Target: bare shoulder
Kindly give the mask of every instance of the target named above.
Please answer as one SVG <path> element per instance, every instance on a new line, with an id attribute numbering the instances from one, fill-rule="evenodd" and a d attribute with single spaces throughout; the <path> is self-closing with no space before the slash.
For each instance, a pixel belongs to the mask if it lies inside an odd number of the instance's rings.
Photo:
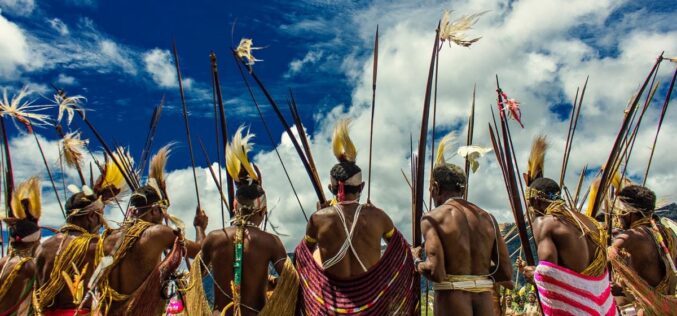
<path id="1" fill-rule="evenodd" d="M 21 267 L 20 274 L 23 278 L 31 278 L 35 276 L 37 268 L 35 263 L 34 260 L 29 260 Z"/>
<path id="2" fill-rule="evenodd" d="M 372 204 L 365 204 L 362 206 L 362 210 L 363 214 L 367 214 L 374 217 L 378 219 L 390 221 L 391 220 L 389 215 L 382 209 Z"/>
<path id="3" fill-rule="evenodd" d="M 44 256 L 56 250 L 61 242 L 62 242 L 64 235 L 62 234 L 57 234 L 42 241 L 36 250 L 36 258 L 39 258 Z"/>
<path id="4" fill-rule="evenodd" d="M 553 233 L 562 226 L 562 223 L 555 217 L 551 215 L 545 215 L 536 217 L 533 221 L 534 235 L 541 236 L 547 234 Z"/>
<path id="5" fill-rule="evenodd" d="M 214 247 L 221 247 L 226 245 L 230 243 L 227 231 L 228 227 L 224 229 L 220 229 L 214 230 L 207 234 L 203 244 L 203 248 Z"/>

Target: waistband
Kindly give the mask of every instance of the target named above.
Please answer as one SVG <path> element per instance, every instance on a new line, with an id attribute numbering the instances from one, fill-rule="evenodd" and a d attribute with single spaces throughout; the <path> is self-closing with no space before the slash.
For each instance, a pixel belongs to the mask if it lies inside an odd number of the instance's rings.
<path id="1" fill-rule="evenodd" d="M 441 282 L 433 282 L 433 289 L 436 291 L 456 291 L 454 290 L 476 293 L 490 292 L 493 291 L 494 285 L 494 280 L 486 276 L 462 275 L 447 275 L 445 281 Z"/>

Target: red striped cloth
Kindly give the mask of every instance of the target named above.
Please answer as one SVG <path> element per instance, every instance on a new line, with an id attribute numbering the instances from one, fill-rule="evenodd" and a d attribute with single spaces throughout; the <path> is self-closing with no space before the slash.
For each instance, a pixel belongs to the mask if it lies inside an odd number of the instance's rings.
<path id="1" fill-rule="evenodd" d="M 296 265 L 301 281 L 299 308 L 303 315 L 414 315 L 418 301 L 418 294 L 414 290 L 414 267 L 409 245 L 399 232 L 396 232 L 391 239 L 385 252 L 380 260 L 366 272 L 354 278 L 342 279 L 331 277 L 325 274 L 323 269 L 314 259 L 304 240 L 295 250 Z"/>
<path id="2" fill-rule="evenodd" d="M 535 271 L 534 279 L 540 295 L 544 315 L 561 315 L 566 316 L 571 315 L 616 316 L 617 312 L 610 286 L 608 272 L 598 277 L 587 276 L 546 261 L 540 261 Z"/>

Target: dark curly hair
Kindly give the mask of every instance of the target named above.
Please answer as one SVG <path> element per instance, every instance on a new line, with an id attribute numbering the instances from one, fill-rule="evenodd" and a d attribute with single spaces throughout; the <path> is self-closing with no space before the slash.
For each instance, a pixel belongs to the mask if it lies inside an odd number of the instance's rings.
<path id="1" fill-rule="evenodd" d="M 432 177 L 442 191 L 459 192 L 463 192 L 466 184 L 466 176 L 464 171 L 460 167 L 453 164 L 444 163 L 446 164 L 435 166 L 432 173 Z"/>
<path id="2" fill-rule="evenodd" d="M 162 199 L 158 192 L 151 186 L 147 185 L 141 187 L 134 191 L 134 192 L 130 198 L 130 204 L 134 207 L 139 208 L 143 207 L 148 206 L 161 200 Z"/>
<path id="3" fill-rule="evenodd" d="M 656 204 L 656 197 L 655 193 L 651 190 L 643 186 L 637 185 L 629 185 L 624 188 L 620 191 L 618 195 L 622 202 L 642 211 L 654 211 Z"/>
<path id="4" fill-rule="evenodd" d="M 83 192 L 79 192 L 74 194 L 67 200 L 65 204 L 65 209 L 69 215 L 73 210 L 81 209 L 86 207 L 97 200 L 97 195 L 87 195 Z"/>
<path id="5" fill-rule="evenodd" d="M 559 186 L 557 182 L 552 179 L 544 177 L 542 177 L 533 181 L 529 187 L 529 188 L 540 192 L 544 194 L 550 200 L 555 200 L 560 199 L 561 188 Z"/>

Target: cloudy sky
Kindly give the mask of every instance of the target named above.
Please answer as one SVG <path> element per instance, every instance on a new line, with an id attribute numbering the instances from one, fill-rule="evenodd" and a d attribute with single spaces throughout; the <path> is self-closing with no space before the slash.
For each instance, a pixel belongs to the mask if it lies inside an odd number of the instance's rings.
<path id="1" fill-rule="evenodd" d="M 338 118 L 352 118 L 352 135 L 359 151 L 358 162 L 366 170 L 368 153 L 373 37 L 377 24 L 380 29 L 379 72 L 375 123 L 372 201 L 387 211 L 406 236 L 410 235 L 410 193 L 399 169 L 409 170 L 410 134 L 418 135 L 431 46 L 437 23 L 444 9 L 453 10 L 452 18 L 488 10 L 470 33 L 483 38 L 470 48 L 444 46 L 440 53 L 436 139 L 453 130 L 464 140 L 473 84 L 477 85 L 476 145 L 490 146 L 486 125 L 495 102 L 495 75 L 499 75 L 504 92 L 522 103 L 524 130 L 513 124 L 513 139 L 523 169 L 532 138 L 547 133 L 550 145 L 545 174 L 558 177 L 571 105 L 577 88 L 590 76 L 566 181 L 572 188 L 585 164 L 593 170 L 587 181 L 606 159 L 623 116 L 623 110 L 662 50 L 668 58 L 677 55 L 676 5 L 666 2 L 561 0 L 410 1 L 280 1 L 225 3 L 218 1 L 181 2 L 177 1 L 127 1 L 65 0 L 39 2 L 32 0 L 0 0 L 0 84 L 10 95 L 26 84 L 35 91 L 36 104 L 46 103 L 53 93 L 50 83 L 87 98 L 88 117 L 110 143 L 125 144 L 138 160 L 153 107 L 165 96 L 167 100 L 155 141 L 154 150 L 169 142 L 178 142 L 169 164 L 170 211 L 190 223 L 196 203 L 177 85 L 170 52 L 172 40 L 178 44 L 194 140 L 202 139 L 209 148 L 211 159 L 216 161 L 216 152 L 209 59 L 210 50 L 217 53 L 230 133 L 244 123 L 256 134 L 254 160 L 262 171 L 272 213 L 271 219 L 289 249 L 302 237 L 305 221 L 273 149 L 278 149 L 306 212 L 314 211 L 316 197 L 289 140 L 262 95 L 256 94 L 274 136 L 271 144 L 228 51 L 242 37 L 254 38 L 254 45 L 266 47 L 255 54 L 262 61 L 253 66 L 279 103 L 284 105 L 288 90 L 293 88 L 324 186 L 328 183 L 328 173 L 335 160 L 330 151 L 331 129 Z M 10 140 L 17 182 L 35 174 L 43 177 L 44 224 L 57 226 L 64 222 L 33 139 L 10 124 Z M 501 176 L 492 154 L 482 160 L 479 172 L 470 176 L 470 199 L 505 222 L 512 221 Z M 676 115 L 672 109 L 667 113 L 648 184 L 662 197 L 673 198 L 677 185 L 670 139 L 677 134 Z M 661 85 L 641 127 L 628 173 L 641 182 L 661 107 L 675 64 L 663 61 L 658 74 Z M 218 192 L 211 179 L 199 149 L 195 147 L 201 201 L 210 216 L 209 230 L 221 227 Z M 52 127 L 36 129 L 64 200 L 63 183 L 77 183 L 76 172 L 59 168 L 58 139 Z M 82 131 L 95 155 L 100 155 L 100 146 L 83 122 L 76 118 L 68 129 Z M 111 220 L 121 220 L 120 210 L 111 206 L 106 213 Z M 463 163 L 457 156 L 451 162 Z"/>

